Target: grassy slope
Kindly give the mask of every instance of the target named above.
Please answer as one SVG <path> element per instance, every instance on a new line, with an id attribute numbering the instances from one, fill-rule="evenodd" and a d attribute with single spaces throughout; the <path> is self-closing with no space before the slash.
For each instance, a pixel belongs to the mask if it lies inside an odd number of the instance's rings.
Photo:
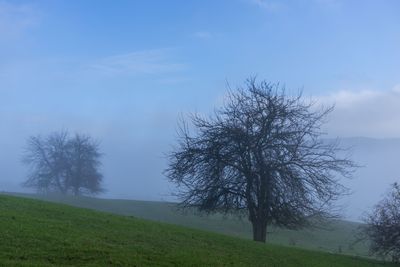
<path id="1" fill-rule="evenodd" d="M 234 217 L 227 218 L 221 215 L 201 216 L 194 214 L 183 214 L 176 210 L 175 204 L 171 203 L 143 201 L 103 199 L 84 197 L 77 197 L 54 195 L 47 196 L 39 195 L 23 195 L 30 197 L 38 198 L 55 202 L 65 203 L 71 205 L 110 212 L 117 214 L 133 216 L 156 221 L 171 223 L 214 232 L 245 238 L 251 238 L 251 226 L 246 219 L 240 220 Z M 294 231 L 272 228 L 269 229 L 268 242 L 275 244 L 305 248 L 309 249 L 326 251 L 336 253 L 340 252 L 344 254 L 363 256 L 368 256 L 368 251 L 367 244 L 361 243 L 354 244 L 356 234 L 360 224 L 352 222 L 342 221 L 337 221 L 328 226 L 326 230 L 310 230 Z"/>
<path id="2" fill-rule="evenodd" d="M 105 266 L 109 265 L 122 266 L 301 266 L 319 266 L 343 267 L 350 266 L 393 266 L 391 265 L 352 257 L 256 243 L 248 240 L 195 230 L 178 226 L 147 221 L 140 219 L 110 214 L 35 200 L 2 195 L 0 199 L 0 264 L 8 266 L 16 265 L 21 266 L 62 266 L 66 265 L 81 266 Z"/>

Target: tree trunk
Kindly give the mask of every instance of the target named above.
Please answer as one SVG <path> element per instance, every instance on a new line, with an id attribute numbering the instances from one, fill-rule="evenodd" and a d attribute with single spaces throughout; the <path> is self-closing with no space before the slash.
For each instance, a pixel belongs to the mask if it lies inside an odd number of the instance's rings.
<path id="1" fill-rule="evenodd" d="M 256 241 L 265 243 L 266 241 L 267 227 L 266 223 L 258 220 L 252 222 L 253 230 L 253 240 Z"/>

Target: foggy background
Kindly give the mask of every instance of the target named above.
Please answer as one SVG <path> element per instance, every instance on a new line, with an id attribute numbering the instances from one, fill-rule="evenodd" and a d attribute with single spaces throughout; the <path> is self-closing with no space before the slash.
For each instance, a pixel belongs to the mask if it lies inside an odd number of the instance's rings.
<path id="1" fill-rule="evenodd" d="M 232 88 L 243 85 L 244 80 L 252 75 L 274 82 L 282 82 L 290 91 L 302 88 L 306 97 L 311 97 L 326 105 L 336 104 L 326 126 L 327 138 L 341 137 L 343 146 L 353 146 L 353 159 L 362 167 L 355 174 L 353 180 L 343 181 L 354 193 L 341 201 L 347 206 L 343 213 L 348 219 L 359 220 L 361 214 L 377 202 L 393 182 L 400 181 L 400 47 L 400 3 L 396 1 L 359 1 L 313 0 L 296 2 L 286 1 L 236 0 L 232 1 L 205 1 L 188 4 L 182 1 L 161 1 L 155 2 L 121 1 L 117 3 L 66 1 L 0 1 L 0 191 L 30 191 L 20 186 L 28 170 L 20 163 L 26 140 L 29 136 L 63 130 L 88 134 L 101 141 L 105 193 L 98 197 L 172 201 L 173 185 L 168 183 L 162 173 L 166 165 L 165 155 L 174 144 L 177 118 L 190 112 L 211 113 L 214 107 L 222 105 L 228 82 Z"/>

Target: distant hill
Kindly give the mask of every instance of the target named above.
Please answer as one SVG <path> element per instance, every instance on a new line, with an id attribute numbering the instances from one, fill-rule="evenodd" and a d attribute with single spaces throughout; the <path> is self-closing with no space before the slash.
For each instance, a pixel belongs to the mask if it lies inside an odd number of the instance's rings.
<path id="1" fill-rule="evenodd" d="M 10 196 L 0 195 L 0 265 L 5 266 L 260 266 L 299 267 L 303 266 L 312 267 L 344 267 L 395 266 L 375 261 L 347 256 L 274 245 L 267 245 L 243 239 L 162 223 L 152 222 L 137 218 L 117 215 L 35 200 Z"/>
<path id="2" fill-rule="evenodd" d="M 344 199 L 340 202 L 345 205 L 345 217 L 354 220 L 360 220 L 364 212 L 369 211 L 382 197 L 388 191 L 389 185 L 397 181 L 400 182 L 400 139 L 377 139 L 360 137 L 341 139 L 341 145 L 350 149 L 351 157 L 357 164 L 361 166 L 354 174 L 354 178 L 350 180 L 344 180 L 343 183 L 352 190 L 352 194 Z"/>

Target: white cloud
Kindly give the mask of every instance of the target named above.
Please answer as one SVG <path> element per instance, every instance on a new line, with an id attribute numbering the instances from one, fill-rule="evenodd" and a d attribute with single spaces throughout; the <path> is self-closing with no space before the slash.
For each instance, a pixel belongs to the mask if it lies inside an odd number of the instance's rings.
<path id="1" fill-rule="evenodd" d="M 335 104 L 335 107 L 326 126 L 326 130 L 329 134 L 341 136 L 363 136 L 380 138 L 395 137 L 400 137 L 400 85 L 396 85 L 393 89 L 387 91 L 369 90 L 354 91 L 348 90 L 342 90 L 327 96 L 317 97 L 323 104 Z"/>
<path id="2" fill-rule="evenodd" d="M 245 0 L 248 2 L 261 8 L 270 12 L 273 12 L 280 11 L 289 7 L 288 3 L 284 3 L 283 1 L 273 0 Z M 309 0 L 307 1 L 298 1 L 302 4 L 309 5 L 316 5 L 325 8 L 332 9 L 336 9 L 340 8 L 342 4 L 340 0 Z"/>
<path id="3" fill-rule="evenodd" d="M 193 37 L 200 39 L 209 39 L 213 36 L 212 35 L 210 32 L 204 31 L 197 31 L 199 32 L 195 32 L 193 35 Z"/>
<path id="4" fill-rule="evenodd" d="M 277 11 L 283 8 L 284 6 L 284 5 L 281 1 L 269 0 L 247 0 L 251 3 L 256 5 L 261 8 L 271 12 Z"/>
<path id="5" fill-rule="evenodd" d="M 103 58 L 94 63 L 87 66 L 89 70 L 112 76 L 117 75 L 151 74 L 175 72 L 185 69 L 185 64 L 171 62 L 170 57 L 170 49 L 157 49 L 155 50 L 145 50 L 119 55 L 112 56 Z"/>
<path id="6" fill-rule="evenodd" d="M 338 0 L 313 0 L 316 4 L 325 5 L 323 6 L 337 7 L 341 5 L 341 2 Z"/>
<path id="7" fill-rule="evenodd" d="M 37 9 L 34 6 L 26 4 L 15 4 L 10 2 L 0 1 L 0 39 L 10 38 L 14 38 L 19 36 L 26 30 L 35 26 L 39 23 L 39 17 Z"/>

